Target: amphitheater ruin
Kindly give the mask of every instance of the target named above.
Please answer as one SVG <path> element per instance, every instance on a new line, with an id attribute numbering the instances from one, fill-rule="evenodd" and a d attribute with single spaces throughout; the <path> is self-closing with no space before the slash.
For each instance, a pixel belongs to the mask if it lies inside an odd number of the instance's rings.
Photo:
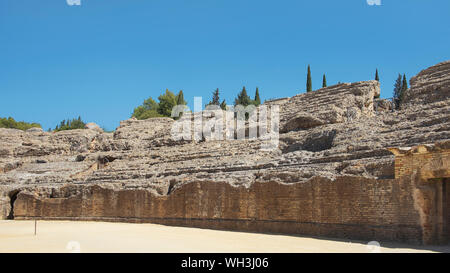
<path id="1" fill-rule="evenodd" d="M 380 87 L 378 81 L 370 81 L 340 84 L 288 98 L 266 102 L 280 106 L 280 129 L 278 149 L 267 151 L 260 149 L 261 139 L 218 141 L 173 141 L 170 132 L 174 120 L 167 118 L 156 118 L 145 120 L 125 119 L 113 133 L 107 133 L 98 128 L 50 133 L 35 129 L 24 131 L 0 128 L 0 219 L 77 220 L 143 222 L 214 229 L 321 236 L 352 239 L 407 242 L 417 244 L 446 244 L 450 238 L 450 60 L 423 70 L 413 78 L 399 110 L 393 110 L 389 100 L 379 99 Z"/>

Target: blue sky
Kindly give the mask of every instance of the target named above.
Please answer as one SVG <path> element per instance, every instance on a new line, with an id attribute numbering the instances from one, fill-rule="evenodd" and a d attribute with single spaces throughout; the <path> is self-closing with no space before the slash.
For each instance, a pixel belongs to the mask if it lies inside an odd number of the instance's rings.
<path id="1" fill-rule="evenodd" d="M 175 92 L 182 89 L 191 107 L 195 96 L 202 96 L 205 104 L 215 88 L 220 88 L 221 96 L 231 103 L 244 84 L 252 97 L 258 85 L 262 99 L 291 96 L 305 91 L 307 64 L 311 65 L 314 89 L 321 87 L 322 75 L 326 73 L 328 84 L 374 79 L 375 68 L 379 69 L 383 97 L 391 97 L 393 84 L 398 73 L 406 73 L 409 78 L 425 68 L 450 58 L 450 0 L 381 0 L 381 6 L 370 6 L 363 0 L 266 1 L 258 0 L 81 0 L 81 6 L 68 6 L 65 0 L 1 0 L 0 7 L 0 117 L 11 116 L 18 120 L 40 122 L 44 129 L 53 127 L 63 119 L 81 116 L 87 122 L 94 122 L 110 130 L 116 128 L 121 120 L 129 118 L 134 108 L 149 96 L 156 97 L 167 88 Z"/>

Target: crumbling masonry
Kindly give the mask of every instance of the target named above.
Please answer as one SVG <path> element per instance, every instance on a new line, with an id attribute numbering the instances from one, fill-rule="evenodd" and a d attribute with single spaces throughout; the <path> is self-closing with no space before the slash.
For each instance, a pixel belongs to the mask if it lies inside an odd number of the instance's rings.
<path id="1" fill-rule="evenodd" d="M 189 142 L 171 140 L 170 130 L 174 121 L 167 118 L 123 121 L 114 133 L 106 133 L 94 126 L 89 129 L 51 133 L 34 130 L 25 132 L 11 129 L 0 129 L 0 217 L 14 219 L 54 219 L 144 222 L 218 229 L 309 235 L 384 241 L 398 241 L 422 244 L 446 244 L 450 238 L 450 188 L 449 184 L 450 124 L 450 62 L 446 61 L 424 70 L 411 79 L 411 85 L 399 110 L 393 112 L 387 101 L 376 99 L 380 91 L 378 82 L 372 81 L 336 85 L 311 92 L 267 103 L 280 105 L 280 134 L 279 149 L 268 151 L 260 149 L 262 140 L 210 141 Z"/>

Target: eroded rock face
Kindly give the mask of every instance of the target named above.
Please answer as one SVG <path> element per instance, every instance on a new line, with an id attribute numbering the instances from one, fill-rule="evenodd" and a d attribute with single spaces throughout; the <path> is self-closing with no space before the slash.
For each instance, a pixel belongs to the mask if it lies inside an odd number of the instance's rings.
<path id="1" fill-rule="evenodd" d="M 445 61 L 422 71 L 410 79 L 410 89 L 407 90 L 402 103 L 402 107 L 405 108 L 412 104 L 424 104 L 448 100 L 450 96 L 450 61 Z"/>
<path id="2" fill-rule="evenodd" d="M 297 95 L 289 99 L 276 103 L 281 105 L 280 121 L 281 125 L 280 131 L 284 133 L 295 130 L 305 130 L 326 124 L 343 123 L 343 122 L 356 120 L 362 117 L 371 117 L 374 115 L 373 104 L 373 97 L 380 95 L 380 84 L 376 81 L 368 81 L 366 82 L 348 83 L 340 84 L 320 89 L 316 91 Z"/>
<path id="3" fill-rule="evenodd" d="M 100 126 L 95 123 L 91 122 L 92 123 L 88 123 L 85 125 L 85 129 L 95 130 L 101 132 L 103 132 L 103 130 L 104 129 L 100 128 Z"/>
<path id="4" fill-rule="evenodd" d="M 448 83 L 449 71 L 447 62 L 423 71 L 412 80 L 411 92 L 418 89 L 417 94 L 408 94 L 407 105 L 399 111 L 392 111 L 382 101 L 373 99 L 379 94 L 379 83 L 375 81 L 342 84 L 268 103 L 280 105 L 280 138 L 278 150 L 261 150 L 262 140 L 211 141 L 206 139 L 198 141 L 174 141 L 171 137 L 172 119 L 162 118 L 143 120 L 130 119 L 123 121 L 114 133 L 106 133 L 95 128 L 52 133 L 44 132 L 26 132 L 10 129 L 0 129 L 0 197 L 0 214 L 4 219 L 10 211 L 10 192 L 20 190 L 19 196 L 36 196 L 56 206 L 71 196 L 82 196 L 83 202 L 97 202 L 89 199 L 91 189 L 97 187 L 117 193 L 123 192 L 155 196 L 164 200 L 173 193 L 195 195 L 195 185 L 203 185 L 196 190 L 212 190 L 204 183 L 220 183 L 213 189 L 228 194 L 228 188 L 239 187 L 238 195 L 257 185 L 273 182 L 268 188 L 258 186 L 261 191 L 271 191 L 275 196 L 283 193 L 275 190 L 277 183 L 298 188 L 298 183 L 308 183 L 309 187 L 302 188 L 312 203 L 318 196 L 312 180 L 320 178 L 323 184 L 345 181 L 345 177 L 353 177 L 348 190 L 368 181 L 374 185 L 381 179 L 394 180 L 394 155 L 388 151 L 387 147 L 402 147 L 446 141 L 450 139 L 450 99 L 448 95 Z M 208 201 L 195 210 L 211 210 L 217 214 L 204 213 L 205 219 L 220 219 L 224 209 L 231 209 Z M 169 217 L 172 206 L 183 208 L 186 216 L 193 209 L 175 201 L 158 203 L 163 217 Z M 389 193 L 392 198 L 412 198 L 412 190 L 406 186 Z M 337 188 L 330 187 L 329 202 L 334 202 L 333 198 L 341 198 L 344 203 L 348 195 L 340 195 Z M 376 202 L 379 188 L 375 186 L 368 206 L 385 206 Z M 374 208 L 357 223 L 369 224 L 367 219 L 380 212 Z M 26 217 L 28 210 L 38 214 L 34 207 L 27 207 L 18 203 L 22 216 Z M 412 228 L 411 234 L 416 233 L 417 218 L 405 219 Z M 256 204 L 265 204 L 263 200 L 249 200 L 249 209 Z M 409 201 L 400 206 L 411 214 L 415 211 L 414 206 L 406 208 Z M 378 217 L 379 225 L 390 225 L 387 218 Z M 270 206 L 283 211 L 277 204 L 279 195 Z M 427 91 L 440 93 L 426 98 Z M 77 218 L 75 206 L 71 211 L 76 214 L 65 216 Z M 222 224 L 218 223 L 210 227 L 217 228 Z M 250 195 L 258 199 L 264 195 Z"/>
<path id="5" fill-rule="evenodd" d="M 391 112 L 394 110 L 393 103 L 391 100 L 383 99 L 381 99 L 377 98 L 379 99 L 374 99 L 374 111 L 377 112 Z"/>

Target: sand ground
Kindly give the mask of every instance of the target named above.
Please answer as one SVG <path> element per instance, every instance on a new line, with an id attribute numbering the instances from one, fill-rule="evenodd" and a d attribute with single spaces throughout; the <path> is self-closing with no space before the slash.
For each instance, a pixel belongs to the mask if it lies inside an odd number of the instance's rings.
<path id="1" fill-rule="evenodd" d="M 368 242 L 354 241 L 347 241 L 319 238 L 239 232 L 223 231 L 193 228 L 175 227 L 152 224 L 115 223 L 93 222 L 59 221 L 37 221 L 37 235 L 34 235 L 34 221 L 0 221 L 0 252 L 58 252 L 62 253 L 69 252 L 161 252 L 165 253 L 178 252 L 265 252 L 291 252 L 298 253 L 311 252 L 315 253 L 326 252 L 390 252 L 450 252 L 450 246 L 426 247 L 398 244 L 387 244 L 380 242 L 381 248 L 369 246 Z"/>

